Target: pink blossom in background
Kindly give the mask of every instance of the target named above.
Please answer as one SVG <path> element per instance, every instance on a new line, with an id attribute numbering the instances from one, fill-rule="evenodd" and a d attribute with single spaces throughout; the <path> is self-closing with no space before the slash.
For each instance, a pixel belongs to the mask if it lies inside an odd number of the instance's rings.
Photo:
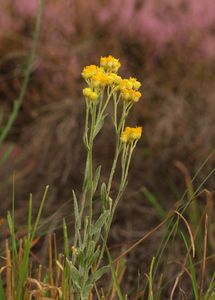
<path id="1" fill-rule="evenodd" d="M 22 15 L 24 17 L 33 17 L 35 16 L 39 1 L 37 0 L 27 0 L 29 1 L 23 0 L 10 0 L 11 3 L 11 5 L 13 5 L 15 10 L 16 10 L 18 14 Z"/>
<path id="2" fill-rule="evenodd" d="M 100 14 L 100 20 L 105 22 L 112 21 L 112 28 L 121 32 L 132 32 L 135 37 L 150 39 L 157 47 L 161 52 L 168 42 L 177 42 L 183 40 L 191 41 L 193 36 L 198 37 L 201 50 L 208 55 L 215 55 L 215 50 L 213 40 L 215 39 L 214 35 L 210 34 L 212 27 L 215 31 L 215 1 L 209 0 L 166 0 L 162 1 L 158 0 L 146 0 L 142 1 L 126 0 L 110 0 L 107 5 L 102 8 Z M 213 49 L 203 51 L 205 47 L 209 47 L 209 40 L 211 40 L 210 45 Z"/>
<path id="3" fill-rule="evenodd" d="M 209 0 L 127 0 L 110 0 L 105 2 L 100 0 L 52 0 L 44 2 L 43 25 L 42 35 L 49 45 L 54 44 L 60 47 L 64 47 L 73 41 L 73 38 L 78 39 L 81 33 L 88 34 L 93 36 L 97 29 L 101 27 L 105 34 L 133 38 L 144 44 L 145 40 L 149 41 L 154 45 L 155 53 L 159 55 L 164 51 L 169 44 L 180 46 L 186 44 L 198 45 L 196 51 L 208 57 L 215 57 L 214 35 L 215 27 L 215 0 Z M 39 0 L 0 0 L 0 31 L 9 30 L 14 30 L 18 31 L 22 28 L 27 28 L 23 24 L 29 20 L 33 20 Z"/>

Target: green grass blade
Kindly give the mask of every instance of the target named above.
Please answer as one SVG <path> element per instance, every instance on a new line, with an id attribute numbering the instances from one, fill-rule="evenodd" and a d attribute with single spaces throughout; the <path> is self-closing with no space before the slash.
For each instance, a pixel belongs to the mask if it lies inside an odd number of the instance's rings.
<path id="1" fill-rule="evenodd" d="M 13 260 L 14 262 L 14 258 L 17 264 L 18 258 L 17 249 L 15 233 L 14 223 L 10 213 L 9 211 L 7 215 L 7 220 L 9 228 L 11 239 L 11 244 Z"/>
<path id="2" fill-rule="evenodd" d="M 32 227 L 32 194 L 30 194 L 29 200 L 28 215 L 28 230 L 27 228 L 28 232 L 28 239 L 30 239 Z"/>
<path id="3" fill-rule="evenodd" d="M 0 159 L 0 166 L 4 164 L 8 159 L 12 152 L 14 148 L 14 145 L 9 145 Z"/>
<path id="4" fill-rule="evenodd" d="M 39 3 L 37 12 L 36 17 L 35 29 L 34 34 L 32 47 L 30 55 L 28 61 L 27 66 L 24 73 L 24 79 L 19 96 L 14 102 L 13 109 L 6 124 L 3 128 L 0 137 L 0 145 L 2 144 L 5 139 L 8 135 L 15 121 L 20 109 L 24 99 L 26 93 L 30 78 L 31 70 L 32 72 L 32 67 L 36 52 L 39 37 L 41 20 L 42 10 L 44 0 L 40 0 Z"/>
<path id="5" fill-rule="evenodd" d="M 148 300 L 154 300 L 153 291 L 153 268 L 155 260 L 155 257 L 153 257 L 150 265 L 150 271 L 148 276 L 147 276 L 149 283 L 149 289 Z"/>
<path id="6" fill-rule="evenodd" d="M 64 251 L 65 257 L 69 259 L 69 247 L 68 236 L 67 227 L 65 219 L 63 219 L 63 227 L 64 243 Z"/>
<path id="7" fill-rule="evenodd" d="M 43 208 L 47 195 L 49 187 L 48 184 L 45 189 L 41 203 L 39 209 L 36 219 L 33 229 L 31 236 L 31 242 L 32 242 L 35 236 L 36 232 L 36 231 L 38 227 L 39 222 Z"/>
<path id="8" fill-rule="evenodd" d="M 204 300 L 211 300 L 215 299 L 215 272 L 214 272 L 208 288 L 204 296 Z"/>
<path id="9" fill-rule="evenodd" d="M 181 235 L 187 250 L 188 254 L 189 264 L 189 268 L 191 275 L 191 280 L 193 289 L 194 297 L 195 295 L 195 300 L 198 300 L 199 299 L 198 294 L 198 284 L 197 282 L 195 269 L 192 258 L 190 254 L 190 250 L 185 236 L 181 230 L 180 233 Z"/>
<path id="10" fill-rule="evenodd" d="M 157 213 L 157 214 L 161 220 L 165 219 L 166 215 L 166 213 L 164 209 L 162 207 L 159 202 L 153 194 L 145 187 L 144 188 L 140 190 L 142 191 L 144 195 L 151 204 L 155 209 Z"/>
<path id="11" fill-rule="evenodd" d="M 24 284 L 26 280 L 28 272 L 29 259 L 29 255 L 31 247 L 31 241 L 27 239 L 24 242 L 24 250 L 22 262 L 20 267 L 18 271 L 19 273 L 18 281 L 17 286 L 17 300 L 23 300 L 23 290 Z"/>
<path id="12" fill-rule="evenodd" d="M 113 263 L 113 261 L 109 251 L 107 247 L 106 246 L 106 250 L 107 254 L 110 267 L 113 281 L 113 283 L 116 289 L 118 297 L 119 300 L 125 300 L 125 298 L 123 296 L 120 286 L 116 273 Z"/>

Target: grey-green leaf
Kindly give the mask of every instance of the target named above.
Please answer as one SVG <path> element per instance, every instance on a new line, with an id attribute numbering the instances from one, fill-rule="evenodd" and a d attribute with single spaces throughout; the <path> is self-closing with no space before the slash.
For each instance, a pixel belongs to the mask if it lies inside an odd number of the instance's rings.
<path id="1" fill-rule="evenodd" d="M 101 170 L 101 166 L 102 165 L 98 166 L 97 170 L 96 168 L 93 184 L 93 192 L 94 194 L 97 188 L 100 177 Z"/>
<path id="2" fill-rule="evenodd" d="M 76 195 L 74 191 L 74 190 L 72 191 L 73 195 L 74 209 L 75 216 L 76 230 L 79 230 L 80 228 L 80 218 L 79 214 L 78 203 Z"/>
<path id="3" fill-rule="evenodd" d="M 87 299 L 89 295 L 89 294 L 93 288 L 93 284 L 87 284 L 82 290 L 82 297 L 83 299 Z"/>
<path id="4" fill-rule="evenodd" d="M 104 207 L 106 208 L 107 204 L 106 206 L 107 192 L 107 188 L 105 183 L 103 182 L 101 186 L 101 190 L 100 195 L 101 193 L 101 200 Z"/>
<path id="5" fill-rule="evenodd" d="M 78 270 L 68 259 L 67 261 L 69 265 L 70 270 L 70 274 L 72 281 L 73 284 L 80 289 L 81 287 L 81 278 Z"/>
<path id="6" fill-rule="evenodd" d="M 101 229 L 107 220 L 108 216 L 109 216 L 110 212 L 109 210 L 105 210 L 100 216 L 92 228 L 92 234 L 96 234 L 100 229 L 101 231 Z"/>
<path id="7" fill-rule="evenodd" d="M 96 126 L 94 133 L 94 137 L 97 137 L 95 136 L 99 133 L 103 126 L 105 117 L 106 117 L 106 114 L 105 116 L 104 115 Z"/>
<path id="8" fill-rule="evenodd" d="M 99 280 L 102 276 L 110 270 L 109 266 L 104 266 L 102 267 L 90 276 L 92 276 L 92 279 L 91 279 L 94 283 Z"/>

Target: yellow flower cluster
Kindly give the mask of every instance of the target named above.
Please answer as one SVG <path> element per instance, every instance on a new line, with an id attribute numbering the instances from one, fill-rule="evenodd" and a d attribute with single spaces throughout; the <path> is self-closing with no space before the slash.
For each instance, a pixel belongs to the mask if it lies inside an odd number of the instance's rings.
<path id="1" fill-rule="evenodd" d="M 118 69 L 120 68 L 121 64 L 118 59 L 114 58 L 114 57 L 110 55 L 106 57 L 101 57 L 100 60 L 100 65 L 106 72 L 117 73 Z"/>
<path id="2" fill-rule="evenodd" d="M 138 102 L 141 96 L 141 93 L 138 91 L 136 91 L 132 89 L 124 89 L 121 91 L 121 95 L 123 99 L 123 100 L 128 101 Z"/>
<path id="3" fill-rule="evenodd" d="M 82 74 L 83 77 L 86 81 L 89 86 L 89 88 L 84 89 L 83 92 L 84 96 L 93 101 L 97 100 L 99 95 L 104 88 L 108 86 L 113 88 L 116 93 L 118 90 L 123 100 L 127 101 L 136 102 L 140 100 L 141 94 L 138 90 L 142 84 L 135 78 L 130 77 L 129 79 L 122 79 L 117 73 L 117 72 L 121 65 L 118 59 L 114 58 L 113 56 L 109 55 L 109 56 L 100 58 L 100 66 L 92 65 L 87 66 L 83 69 Z"/>
<path id="4" fill-rule="evenodd" d="M 91 88 L 84 88 L 83 91 L 83 95 L 87 98 L 92 101 L 96 101 L 98 99 L 98 95 L 96 91 L 95 93 Z"/>
<path id="5" fill-rule="evenodd" d="M 104 70 L 99 67 L 95 65 L 90 65 L 85 67 L 84 68 L 82 72 L 82 75 L 84 79 L 91 79 L 93 75 L 95 75 L 98 71 L 102 71 Z"/>
<path id="6" fill-rule="evenodd" d="M 123 99 L 123 100 L 128 101 L 138 102 L 141 96 L 141 93 L 138 91 L 141 85 L 141 83 L 135 78 L 130 77 L 129 79 L 123 79 L 120 83 L 119 88 L 120 86 L 121 95 Z"/>
<path id="7" fill-rule="evenodd" d="M 120 136 L 121 142 L 126 143 L 127 143 L 131 142 L 135 140 L 139 140 L 141 138 L 142 132 L 142 127 L 126 127 L 122 133 L 121 134 L 121 138 Z"/>
<path id="8" fill-rule="evenodd" d="M 72 246 L 71 248 L 72 254 L 75 255 L 73 256 L 78 255 L 78 249 L 74 246 Z"/>
<path id="9" fill-rule="evenodd" d="M 140 88 L 141 84 L 136 78 L 131 77 L 128 79 L 123 79 L 120 83 L 120 88 L 121 90 L 126 89 L 133 89 L 137 91 Z"/>

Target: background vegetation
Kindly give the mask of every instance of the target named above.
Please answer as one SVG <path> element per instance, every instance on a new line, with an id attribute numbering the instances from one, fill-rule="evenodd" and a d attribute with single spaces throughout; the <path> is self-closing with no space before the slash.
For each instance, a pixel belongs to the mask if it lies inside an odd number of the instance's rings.
<path id="1" fill-rule="evenodd" d="M 81 92 L 83 87 L 81 72 L 85 65 L 97 63 L 100 56 L 111 54 L 121 59 L 124 77 L 135 76 L 142 82 L 142 100 L 134 108 L 128 122 L 134 125 L 139 124 L 143 126 L 143 137 L 137 148 L 132 161 L 128 187 L 113 222 L 109 240 L 109 250 L 115 258 L 167 218 L 169 212 L 186 206 L 189 201 L 193 203 L 183 213 L 186 223 L 180 215 L 174 214 L 180 218 L 160 227 L 146 240 L 123 257 L 127 260 L 117 266 L 122 272 L 120 283 L 123 293 L 135 298 L 144 290 L 147 294 L 144 299 L 160 299 L 158 294 L 152 295 L 151 283 L 155 292 L 161 291 L 161 299 L 170 299 L 173 290 L 175 299 L 201 299 L 201 289 L 206 295 L 214 270 L 214 232 L 215 228 L 213 204 L 214 173 L 215 116 L 214 55 L 215 41 L 214 37 L 215 11 L 213 1 L 154 1 L 103 1 L 99 0 L 81 1 L 56 1 L 44 3 L 39 41 L 36 36 L 40 28 L 35 29 L 35 17 L 39 1 L 1 0 L 0 5 L 0 89 L 2 114 L 0 183 L 1 207 L 1 243 L 3 248 L 9 234 L 6 218 L 7 211 L 11 209 L 13 184 L 15 191 L 16 238 L 24 237 L 29 193 L 34 195 L 33 214 L 37 214 L 45 184 L 49 186 L 48 196 L 41 219 L 41 226 L 38 230 L 39 240 L 35 240 L 31 253 L 31 260 L 46 265 L 50 240 L 48 233 L 56 232 L 59 249 L 62 244 L 62 219 L 66 218 L 69 229 L 69 244 L 72 244 L 74 212 L 72 208 L 72 189 L 81 194 L 85 158 L 82 137 L 84 125 L 84 103 Z M 95 163 L 102 161 L 102 180 L 107 179 L 109 166 L 112 160 L 114 140 L 111 136 L 111 127 L 107 122 L 103 134 L 97 137 L 95 153 Z M 194 238 L 196 255 L 193 261 L 188 250 Z M 184 236 L 184 226 L 191 229 L 192 235 Z M 183 226 L 176 233 L 175 225 Z M 161 284 L 159 279 L 162 272 L 164 277 Z M 118 183 L 116 179 L 114 189 L 118 190 Z M 155 262 L 151 259 L 156 256 Z"/>

